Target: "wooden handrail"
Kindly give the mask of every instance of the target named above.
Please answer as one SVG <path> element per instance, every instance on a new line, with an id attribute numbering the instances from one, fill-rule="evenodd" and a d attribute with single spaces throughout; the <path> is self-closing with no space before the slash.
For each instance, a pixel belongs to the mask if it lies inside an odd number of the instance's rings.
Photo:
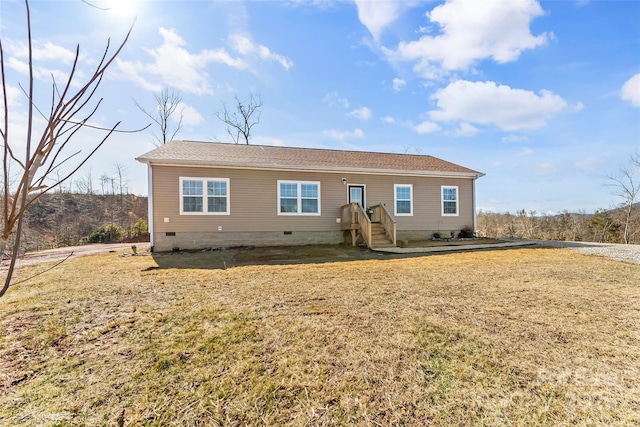
<path id="1" fill-rule="evenodd" d="M 380 203 L 379 206 L 381 209 L 380 221 L 388 235 L 394 246 L 397 246 L 397 241 L 396 236 L 397 232 L 396 221 L 387 209 L 385 203 Z"/>
<path id="2" fill-rule="evenodd" d="M 342 206 L 341 217 L 341 230 L 350 230 L 352 237 L 352 243 L 355 247 L 358 230 L 368 247 L 371 247 L 372 239 L 372 219 L 376 222 L 381 223 L 388 237 L 392 242 L 394 246 L 397 246 L 397 227 L 396 222 L 383 202 L 369 208 L 372 213 L 370 218 L 359 203 L 351 203 L 346 205 Z"/>
<path id="3" fill-rule="evenodd" d="M 363 237 L 367 246 L 371 247 L 371 221 L 359 203 L 351 203 L 346 205 L 342 206 L 341 217 L 342 230 L 350 230 L 352 235 L 352 243 L 355 247 L 356 241 L 356 233 L 358 229 L 363 236 Z"/>
<path id="4" fill-rule="evenodd" d="M 368 247 L 371 247 L 371 221 L 361 205 L 358 203 L 351 203 L 355 207 L 357 222 L 360 226 L 360 231 Z"/>

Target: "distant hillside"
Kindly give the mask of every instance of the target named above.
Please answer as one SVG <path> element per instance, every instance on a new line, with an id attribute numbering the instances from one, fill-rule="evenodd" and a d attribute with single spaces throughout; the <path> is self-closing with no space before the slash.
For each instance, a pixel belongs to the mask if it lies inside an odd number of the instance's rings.
<path id="1" fill-rule="evenodd" d="M 24 234 L 21 252 L 75 245 L 84 243 L 91 237 L 94 242 L 116 240 L 146 232 L 147 224 L 147 197 L 141 197 L 133 195 L 104 195 L 61 193 L 54 193 L 44 195 L 30 206 L 25 217 Z"/>
<path id="2" fill-rule="evenodd" d="M 553 215 L 540 215 L 535 212 L 518 211 L 514 215 L 508 212 L 504 213 L 481 212 L 477 213 L 477 233 L 481 236 L 552 240 L 605 242 L 614 243 L 625 243 L 624 235 L 627 224 L 627 210 L 621 206 L 617 208 L 596 210 L 594 213 L 588 214 L 584 212 L 572 213 L 566 211 L 562 213 Z M 628 224 L 628 243 L 640 244 L 640 204 L 634 204 Z"/>

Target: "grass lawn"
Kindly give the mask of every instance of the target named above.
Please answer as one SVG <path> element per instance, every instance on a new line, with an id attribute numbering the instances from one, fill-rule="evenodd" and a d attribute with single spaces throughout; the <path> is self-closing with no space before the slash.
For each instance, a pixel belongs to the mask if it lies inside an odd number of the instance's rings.
<path id="1" fill-rule="evenodd" d="M 567 249 L 516 249 L 430 256 L 290 264 L 257 263 L 233 266 L 232 259 L 248 255 L 229 251 L 176 255 L 125 257 L 112 254 L 70 260 L 55 269 L 10 290 L 0 302 L 0 424 L 19 426 L 123 425 L 127 426 L 280 425 L 536 426 L 589 425 L 632 426 L 640 423 L 640 266 L 580 255 Z M 42 270 L 43 265 L 20 269 L 21 278 Z"/>

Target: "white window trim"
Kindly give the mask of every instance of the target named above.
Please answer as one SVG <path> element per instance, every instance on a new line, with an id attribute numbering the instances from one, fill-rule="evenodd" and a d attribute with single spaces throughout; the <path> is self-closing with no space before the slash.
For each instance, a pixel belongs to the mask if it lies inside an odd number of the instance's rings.
<path id="1" fill-rule="evenodd" d="M 413 186 L 412 184 L 394 184 L 394 216 L 413 216 L 414 209 L 413 204 L 414 197 Z M 398 203 L 397 194 L 397 187 L 410 187 L 410 213 L 398 213 L 397 210 L 397 201 Z"/>
<path id="2" fill-rule="evenodd" d="M 192 177 L 179 177 L 179 205 L 180 215 L 230 215 L 230 178 Z M 203 212 L 185 212 L 184 209 L 183 181 L 201 181 L 203 185 Z M 212 181 L 222 181 L 226 182 L 226 186 L 227 192 L 226 197 L 227 201 L 226 206 L 226 212 L 207 212 L 208 206 L 207 183 Z"/>
<path id="3" fill-rule="evenodd" d="M 306 181 L 284 180 L 277 180 L 277 216 L 321 216 L 321 183 L 318 181 Z M 305 213 L 301 212 L 302 208 L 302 198 L 301 185 L 304 184 L 313 184 L 318 186 L 318 213 Z M 297 212 L 280 212 L 281 188 L 281 184 L 297 184 Z"/>
<path id="4" fill-rule="evenodd" d="M 449 216 L 453 217 L 455 216 L 459 216 L 460 210 L 460 195 L 458 186 L 454 186 L 442 185 L 441 188 L 441 212 L 442 216 Z M 448 213 L 444 213 L 444 202 L 445 204 L 444 195 L 444 189 L 456 189 L 456 214 Z M 448 202 L 452 202 L 452 200 L 445 200 Z"/>

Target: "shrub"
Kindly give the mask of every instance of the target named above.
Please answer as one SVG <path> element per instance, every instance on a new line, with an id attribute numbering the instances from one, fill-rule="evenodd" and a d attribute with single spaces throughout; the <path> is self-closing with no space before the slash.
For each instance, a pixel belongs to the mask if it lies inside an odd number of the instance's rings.
<path id="1" fill-rule="evenodd" d="M 129 233 L 131 237 L 142 236 L 148 234 L 148 225 L 146 221 L 142 218 L 139 218 L 135 223 L 135 224 L 130 227 L 130 233 Z"/>
<path id="2" fill-rule="evenodd" d="M 472 227 L 468 226 L 466 226 L 459 232 L 458 237 L 461 238 L 471 238 L 475 237 L 475 233 Z"/>
<path id="3" fill-rule="evenodd" d="M 116 225 L 111 223 L 112 224 L 106 224 L 100 227 L 94 231 L 88 236 L 84 237 L 82 240 L 83 243 L 105 243 L 110 242 L 119 238 L 124 235 L 124 230 L 120 227 Z"/>

